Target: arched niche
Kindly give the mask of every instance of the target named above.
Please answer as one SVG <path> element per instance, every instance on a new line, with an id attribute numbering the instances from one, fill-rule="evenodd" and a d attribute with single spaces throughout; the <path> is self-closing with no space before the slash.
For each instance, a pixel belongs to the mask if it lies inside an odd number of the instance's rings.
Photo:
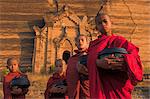
<path id="1" fill-rule="evenodd" d="M 73 53 L 73 46 L 72 42 L 68 39 L 64 39 L 61 43 L 60 41 L 60 47 L 58 51 L 58 57 L 64 60 L 65 60 L 66 64 L 67 62 L 67 61 L 69 58 Z"/>
<path id="2" fill-rule="evenodd" d="M 67 65 L 68 61 L 68 60 L 71 56 L 71 52 L 67 50 L 66 49 L 63 53 L 62 58 L 65 62 Z"/>

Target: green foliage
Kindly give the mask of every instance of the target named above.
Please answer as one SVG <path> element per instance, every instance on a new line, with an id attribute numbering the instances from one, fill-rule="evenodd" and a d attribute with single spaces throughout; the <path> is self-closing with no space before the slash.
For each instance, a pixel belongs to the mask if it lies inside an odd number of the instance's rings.
<path id="1" fill-rule="evenodd" d="M 42 67 L 40 72 L 42 73 L 40 74 L 46 74 L 46 70 L 44 65 L 41 65 L 41 67 Z"/>
<path id="2" fill-rule="evenodd" d="M 0 69 L 1 67 L 0 73 L 1 71 L 2 75 L 7 75 L 9 73 L 9 69 L 7 69 L 7 67 L 2 64 L 0 64 Z"/>
<path id="3" fill-rule="evenodd" d="M 53 73 L 55 69 L 55 65 L 52 64 L 49 69 L 49 74 L 52 74 Z"/>
<path id="4" fill-rule="evenodd" d="M 19 68 L 20 71 L 24 73 L 28 72 L 32 72 L 32 67 L 30 66 L 26 67 L 22 66 Z"/>
<path id="5" fill-rule="evenodd" d="M 3 75 L 7 75 L 9 73 L 9 69 L 5 68 L 3 70 L 2 68 L 2 73 Z"/>

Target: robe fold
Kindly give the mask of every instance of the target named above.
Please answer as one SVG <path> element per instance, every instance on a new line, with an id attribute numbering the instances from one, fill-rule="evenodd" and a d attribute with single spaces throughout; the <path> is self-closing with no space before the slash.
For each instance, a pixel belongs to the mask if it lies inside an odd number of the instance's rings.
<path id="1" fill-rule="evenodd" d="M 75 55 L 70 58 L 69 57 L 67 68 L 66 74 L 67 86 L 67 90 L 68 88 L 67 94 L 69 98 L 70 99 L 79 99 L 79 84 L 80 84 L 79 80 L 79 76 L 78 72 L 76 68 L 76 65 L 78 61 L 78 55 L 77 54 Z"/>
<path id="2" fill-rule="evenodd" d="M 85 80 L 80 79 L 81 77 L 81 76 L 77 70 L 77 64 L 79 60 L 79 57 L 82 52 L 81 52 L 77 50 L 75 50 L 76 54 L 74 55 L 70 58 L 69 57 L 67 68 L 66 77 L 68 90 L 67 94 L 69 98 L 70 99 L 89 99 L 90 94 L 89 93 L 89 79 L 85 79 Z M 85 52 L 84 50 L 83 52 Z M 87 53 L 87 50 L 86 51 Z"/>
<path id="3" fill-rule="evenodd" d="M 131 97 L 131 93 L 134 87 L 137 83 L 138 82 L 142 80 L 143 73 L 142 72 L 142 64 L 140 60 L 140 58 L 138 54 L 139 49 L 131 43 L 129 42 L 124 38 L 120 36 L 110 36 L 102 35 L 101 37 L 91 42 L 88 51 L 88 64 L 87 62 L 88 67 L 90 84 L 90 94 L 92 99 L 130 99 Z M 124 54 L 124 58 L 126 63 L 128 63 L 124 66 L 128 69 L 126 71 L 112 70 L 107 70 L 100 68 L 96 66 L 96 60 L 98 56 L 98 53 L 102 51 L 105 48 L 113 48 L 115 47 L 120 48 L 124 48 L 127 50 L 128 54 Z"/>

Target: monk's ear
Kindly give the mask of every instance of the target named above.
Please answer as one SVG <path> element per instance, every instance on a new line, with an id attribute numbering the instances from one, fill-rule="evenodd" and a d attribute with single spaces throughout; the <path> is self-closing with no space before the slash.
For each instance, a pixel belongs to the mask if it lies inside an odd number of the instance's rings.
<path id="1" fill-rule="evenodd" d="M 111 21 L 111 24 L 113 24 L 113 21 Z"/>
<path id="2" fill-rule="evenodd" d="M 75 46 L 77 46 L 77 43 L 75 41 Z"/>
<path id="3" fill-rule="evenodd" d="M 112 19 L 110 19 L 111 24 L 113 24 L 114 23 Z"/>
<path id="4" fill-rule="evenodd" d="M 9 66 L 7 64 L 6 68 L 9 69 Z"/>

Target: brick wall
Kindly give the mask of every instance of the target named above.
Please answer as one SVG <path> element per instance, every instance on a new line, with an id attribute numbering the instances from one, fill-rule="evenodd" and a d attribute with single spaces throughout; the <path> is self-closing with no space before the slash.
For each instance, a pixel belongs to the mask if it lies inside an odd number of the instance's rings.
<path id="1" fill-rule="evenodd" d="M 49 8 L 48 4 L 46 0 L 0 0 L 0 64 L 4 64 L 6 63 L 6 59 L 9 57 L 15 56 L 16 57 L 20 60 L 21 60 L 21 65 L 24 66 L 30 66 L 31 64 L 33 51 L 34 45 L 33 46 L 34 40 L 34 33 L 32 27 L 33 25 L 40 24 L 41 20 L 42 20 L 45 13 L 48 12 Z"/>
<path id="2" fill-rule="evenodd" d="M 47 1 L 48 0 L 0 0 L 0 54 L 0 64 L 5 64 L 8 57 L 14 56 L 18 57 L 21 61 L 22 66 L 31 66 L 32 60 L 34 38 L 34 34 L 35 35 L 33 31 L 32 26 L 37 24 L 42 26 L 43 25 L 41 20 L 45 14 L 46 13 L 53 10 L 55 6 L 51 7 L 49 5 Z M 117 34 L 118 35 L 122 35 L 140 48 L 140 55 L 146 71 L 150 65 L 150 51 L 149 53 L 150 45 L 150 36 L 149 34 L 150 30 L 149 25 L 150 27 L 150 1 L 148 0 L 109 0 L 112 2 L 108 3 L 107 7 L 105 6 L 111 17 L 114 25 L 113 28 L 113 32 Z M 89 17 L 91 17 L 95 16 L 100 6 L 100 0 L 59 0 L 59 7 L 60 7 L 64 4 L 65 4 L 69 5 L 72 10 L 79 16 L 86 15 Z M 135 25 L 137 25 L 135 31 L 133 32 Z"/>

